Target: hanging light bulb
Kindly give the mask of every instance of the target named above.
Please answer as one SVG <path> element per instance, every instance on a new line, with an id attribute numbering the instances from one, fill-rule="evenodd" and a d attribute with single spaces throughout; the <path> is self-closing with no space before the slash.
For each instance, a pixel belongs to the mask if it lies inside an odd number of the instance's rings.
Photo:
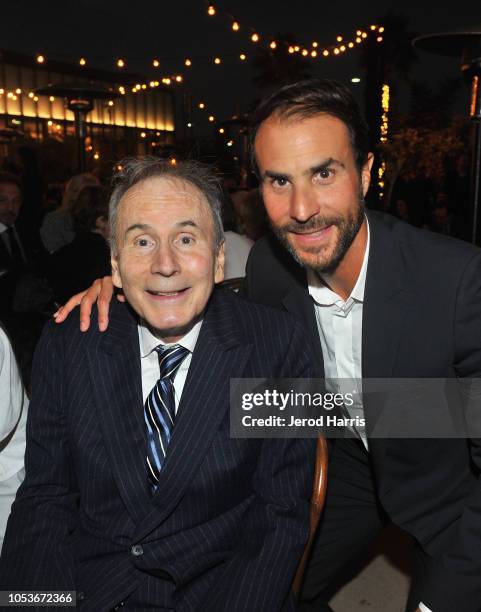
<path id="1" fill-rule="evenodd" d="M 259 35 L 257 33 L 253 33 L 251 36 L 251 41 L 255 43 L 259 41 L 260 39 Z"/>
<path id="2" fill-rule="evenodd" d="M 240 27 L 238 22 L 236 21 L 235 20 L 232 24 L 232 30 L 235 31 L 239 31 Z"/>
<path id="3" fill-rule="evenodd" d="M 208 6 L 208 10 L 207 11 L 209 16 L 214 16 L 216 14 L 216 10 L 214 5 L 212 4 Z"/>

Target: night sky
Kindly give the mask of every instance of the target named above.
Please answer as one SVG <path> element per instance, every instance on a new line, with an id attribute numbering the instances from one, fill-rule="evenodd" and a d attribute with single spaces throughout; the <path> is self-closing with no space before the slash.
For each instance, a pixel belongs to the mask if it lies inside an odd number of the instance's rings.
<path id="1" fill-rule="evenodd" d="M 149 77 L 181 72 L 186 78 L 183 88 L 192 94 L 194 101 L 204 100 L 208 108 L 220 121 L 237 112 L 244 112 L 260 94 L 252 84 L 253 71 L 248 62 L 242 63 L 236 58 L 240 52 L 251 53 L 254 45 L 248 40 L 247 26 L 253 27 L 262 35 L 290 32 L 306 45 L 316 39 L 321 46 L 334 44 L 336 35 L 352 37 L 357 28 L 366 28 L 372 23 L 380 23 L 387 10 L 399 10 L 408 17 L 410 31 L 426 33 L 464 28 L 481 29 L 481 11 L 479 0 L 450 3 L 405 0 L 401 3 L 372 0 L 368 2 L 339 1 L 327 3 L 309 0 L 291 2 L 275 0 L 242 1 L 236 0 L 219 0 L 215 5 L 231 14 L 240 22 L 241 30 L 237 33 L 232 32 L 228 19 L 219 11 L 215 17 L 208 17 L 204 0 L 163 0 L 126 2 L 122 0 L 87 0 L 65 1 L 11 0 L 2 4 L 1 48 L 31 53 L 42 53 L 51 58 L 76 61 L 84 55 L 91 66 L 109 68 L 114 67 L 114 57 L 126 58 L 128 71 L 141 73 Z M 359 53 L 355 50 L 341 56 L 324 60 L 312 60 L 313 75 L 333 77 L 348 83 L 352 76 L 363 76 L 358 66 Z M 459 61 L 421 52 L 413 75 L 434 84 L 444 77 L 460 75 Z M 199 129 L 211 129 L 207 122 L 207 114 L 197 111 L 193 119 Z M 213 56 L 236 55 L 217 66 L 213 64 Z M 154 72 L 149 63 L 154 57 L 160 59 L 161 67 Z M 187 70 L 182 64 L 185 57 L 193 58 L 193 67 Z M 465 93 L 461 92 L 458 111 L 465 111 Z M 362 84 L 352 86 L 361 99 Z"/>

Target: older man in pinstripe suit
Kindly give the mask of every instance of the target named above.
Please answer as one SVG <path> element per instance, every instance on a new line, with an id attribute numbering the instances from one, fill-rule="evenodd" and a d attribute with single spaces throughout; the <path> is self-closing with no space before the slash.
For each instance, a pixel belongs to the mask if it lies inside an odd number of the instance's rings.
<path id="1" fill-rule="evenodd" d="M 302 331 L 289 315 L 248 303 L 231 293 L 212 288 L 223 276 L 223 247 L 219 191 L 212 176 L 201 166 L 190 164 L 169 166 L 153 158 L 124 161 L 111 198 L 112 258 L 114 281 L 122 289 L 129 303 L 114 305 L 108 331 L 101 334 L 93 324 L 87 334 L 80 333 L 75 319 L 63 326 L 47 325 L 36 354 L 26 456 L 26 476 L 10 515 L 0 566 L 0 590 L 57 589 L 76 590 L 79 609 L 98 612 L 121 609 L 197 611 L 270 611 L 292 608 L 290 585 L 307 536 L 309 495 L 314 459 L 314 440 L 231 439 L 229 435 L 229 381 L 231 377 L 305 377 L 311 374 Z"/>

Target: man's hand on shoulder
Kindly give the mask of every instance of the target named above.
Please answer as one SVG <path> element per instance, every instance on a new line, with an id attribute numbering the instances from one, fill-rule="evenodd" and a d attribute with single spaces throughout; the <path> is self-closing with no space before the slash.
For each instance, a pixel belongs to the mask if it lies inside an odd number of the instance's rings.
<path id="1" fill-rule="evenodd" d="M 63 323 L 74 308 L 80 305 L 80 330 L 85 331 L 89 330 L 92 306 L 97 302 L 98 312 L 98 323 L 99 331 L 103 332 L 107 329 L 109 321 L 109 309 L 113 294 L 114 288 L 111 276 L 106 276 L 100 279 L 96 279 L 92 285 L 86 290 L 73 296 L 53 315 L 56 323 Z M 121 294 L 116 296 L 119 301 L 125 301 L 125 297 Z"/>

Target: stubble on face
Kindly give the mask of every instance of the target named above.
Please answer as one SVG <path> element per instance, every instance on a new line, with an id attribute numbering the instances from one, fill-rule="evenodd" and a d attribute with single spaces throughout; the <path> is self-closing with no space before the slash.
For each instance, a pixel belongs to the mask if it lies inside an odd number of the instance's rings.
<path id="1" fill-rule="evenodd" d="M 334 273 L 348 251 L 362 226 L 365 216 L 365 208 L 364 197 L 360 185 L 358 205 L 355 211 L 349 212 L 345 217 L 341 215 L 317 215 L 302 223 L 294 220 L 280 227 L 271 224 L 272 229 L 278 239 L 300 265 L 313 270 L 320 275 L 329 275 Z M 325 247 L 304 247 L 303 252 L 316 256 L 314 262 L 303 257 L 303 253 L 297 250 L 288 237 L 293 233 L 311 233 L 329 226 L 337 228 L 338 235 L 335 245 L 330 251 Z"/>

